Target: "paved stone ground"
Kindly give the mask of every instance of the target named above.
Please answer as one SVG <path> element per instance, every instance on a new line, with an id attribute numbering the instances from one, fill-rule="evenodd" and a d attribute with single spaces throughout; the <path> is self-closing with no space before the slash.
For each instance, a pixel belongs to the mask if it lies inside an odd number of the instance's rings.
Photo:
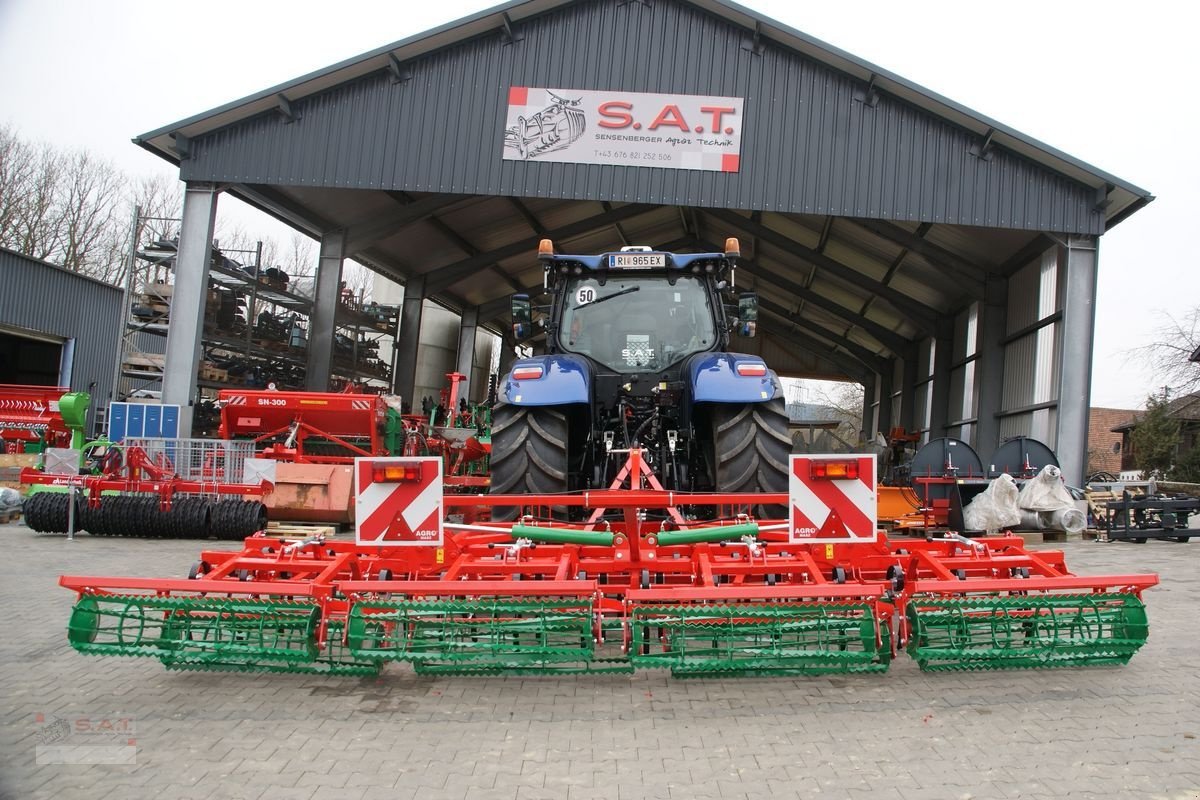
<path id="1" fill-rule="evenodd" d="M 73 595 L 55 585 L 57 574 L 183 575 L 200 547 L 198 542 L 42 538 L 17 525 L 0 526 L 5 555 L 0 577 L 0 796 L 7 798 L 324 798 L 617 798 L 765 798 L 769 797 L 1004 798 L 1075 797 L 1200 798 L 1200 543 L 1103 544 L 1079 541 L 1062 545 L 1072 569 L 1080 573 L 1160 571 L 1164 583 L 1146 596 L 1153 630 L 1149 644 L 1124 668 L 924 675 L 904 656 L 885 674 L 773 680 L 675 680 L 657 671 L 630 676 L 488 679 L 420 677 L 394 664 L 378 679 L 165 672 L 154 660 L 85 658 L 69 649 L 63 632 Z M 92 743 L 137 755 L 132 765 L 38 765 L 38 747 Z M 81 730 L 132 719 L 128 735 L 83 735 Z"/>

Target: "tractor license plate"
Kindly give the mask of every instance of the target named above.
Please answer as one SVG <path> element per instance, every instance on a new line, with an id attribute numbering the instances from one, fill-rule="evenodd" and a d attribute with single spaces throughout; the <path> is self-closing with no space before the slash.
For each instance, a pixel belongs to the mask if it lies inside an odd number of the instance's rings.
<path id="1" fill-rule="evenodd" d="M 613 269 L 642 268 L 665 267 L 665 255 L 661 253 L 625 253 L 610 255 L 609 267 Z"/>

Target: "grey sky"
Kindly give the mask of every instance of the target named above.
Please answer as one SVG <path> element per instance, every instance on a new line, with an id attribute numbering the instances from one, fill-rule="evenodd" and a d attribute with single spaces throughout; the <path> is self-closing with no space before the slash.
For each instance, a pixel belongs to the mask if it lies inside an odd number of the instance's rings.
<path id="1" fill-rule="evenodd" d="M 1187 244 L 1197 213 L 1186 191 L 1200 182 L 1200 164 L 1191 141 L 1200 118 L 1186 85 L 1195 67 L 1190 4 L 1015 0 L 998 6 L 955 2 L 891 2 L 815 3 L 749 0 L 743 4 L 898 74 L 1154 193 L 1159 199 L 1102 238 L 1092 405 L 1134 408 L 1156 386 L 1127 350 L 1150 339 L 1164 312 L 1180 317 L 1200 301 L 1197 257 Z M 129 143 L 131 137 L 494 5 L 488 1 L 446 0 L 436 3 L 366 0 L 272 2 L 213 0 L 200 4 L 166 4 L 126 0 L 0 0 L 0 123 L 13 123 L 21 135 L 67 147 L 87 147 L 133 174 L 173 171 L 163 162 Z M 246 228 L 280 238 L 279 225 L 263 216 Z M 221 214 L 235 213 L 236 202 L 224 200 Z"/>

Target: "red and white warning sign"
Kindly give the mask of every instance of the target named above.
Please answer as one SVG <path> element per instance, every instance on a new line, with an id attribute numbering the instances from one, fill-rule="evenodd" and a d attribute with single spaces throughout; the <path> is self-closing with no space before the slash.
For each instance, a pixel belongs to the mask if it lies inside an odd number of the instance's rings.
<path id="1" fill-rule="evenodd" d="M 874 455 L 808 455 L 791 455 L 789 533 L 789 540 L 794 543 L 845 543 L 851 541 L 875 541 L 877 537 L 876 459 Z"/>
<path id="2" fill-rule="evenodd" d="M 362 545 L 417 546 L 439 546 L 443 545 L 443 490 L 442 459 L 425 457 L 384 457 L 380 458 L 356 458 L 355 463 L 356 525 L 356 543 Z"/>

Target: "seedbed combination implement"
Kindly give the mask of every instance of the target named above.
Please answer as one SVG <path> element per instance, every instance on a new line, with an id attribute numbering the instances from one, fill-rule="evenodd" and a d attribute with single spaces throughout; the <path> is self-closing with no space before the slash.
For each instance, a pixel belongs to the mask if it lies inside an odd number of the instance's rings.
<path id="1" fill-rule="evenodd" d="M 355 460 L 356 542 L 248 537 L 240 552 L 203 552 L 186 580 L 64 576 L 60 584 L 78 594 L 69 629 L 70 643 L 82 653 L 153 656 L 169 668 L 372 674 L 388 662 L 405 662 L 420 674 L 541 674 L 623 672 L 662 667 L 681 677 L 882 672 L 905 649 L 925 670 L 1124 664 L 1148 634 L 1141 592 L 1157 583 L 1157 575 L 1074 576 L 1059 552 L 1027 550 L 1016 536 L 890 541 L 875 525 L 876 471 L 873 456 L 789 456 L 779 381 L 757 357 L 727 351 L 731 331 L 754 333 L 755 297 L 739 296 L 735 317 L 722 305 L 739 248 L 731 239 L 724 252 L 683 256 L 639 250 L 585 257 L 555 255 L 548 241 L 540 251 L 553 301 L 544 324 L 547 354 L 517 361 L 501 383 L 493 427 L 490 494 L 464 494 L 445 487 L 443 458 L 365 455 Z M 528 298 L 516 298 L 514 318 L 518 339 L 535 331 Z"/>

